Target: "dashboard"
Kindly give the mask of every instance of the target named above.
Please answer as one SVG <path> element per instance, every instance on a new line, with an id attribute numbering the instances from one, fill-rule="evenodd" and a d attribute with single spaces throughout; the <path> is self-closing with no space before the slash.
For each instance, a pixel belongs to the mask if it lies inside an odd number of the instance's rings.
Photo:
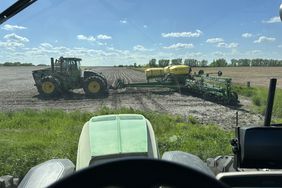
<path id="1" fill-rule="evenodd" d="M 265 171 L 245 172 L 231 172 L 221 173 L 216 176 L 217 179 L 222 182 L 234 188 L 249 188 L 260 187 L 267 188 L 278 187 L 282 187 L 282 173 L 281 169 L 276 171 Z"/>

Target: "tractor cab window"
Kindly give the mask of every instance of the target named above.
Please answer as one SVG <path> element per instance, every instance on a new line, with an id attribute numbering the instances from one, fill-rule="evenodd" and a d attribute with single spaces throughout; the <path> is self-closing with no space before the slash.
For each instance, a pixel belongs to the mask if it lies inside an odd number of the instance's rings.
<path id="1" fill-rule="evenodd" d="M 80 70 L 80 61 L 76 61 L 77 70 Z"/>
<path id="2" fill-rule="evenodd" d="M 80 70 L 80 64 L 79 60 L 73 59 L 64 59 L 63 68 L 64 69 L 71 72 L 74 71 Z"/>
<path id="3" fill-rule="evenodd" d="M 71 71 L 75 71 L 77 67 L 76 62 L 75 60 L 70 60 L 69 63 L 68 70 Z"/>
<path id="4" fill-rule="evenodd" d="M 63 70 L 67 70 L 68 66 L 69 66 L 69 62 L 65 60 L 62 61 L 62 66 Z"/>

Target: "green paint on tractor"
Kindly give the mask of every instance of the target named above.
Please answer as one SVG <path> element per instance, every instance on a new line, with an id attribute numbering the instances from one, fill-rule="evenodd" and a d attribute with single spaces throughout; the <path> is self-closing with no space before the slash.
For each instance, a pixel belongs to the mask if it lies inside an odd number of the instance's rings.
<path id="1" fill-rule="evenodd" d="M 98 97 L 105 96 L 108 92 L 108 88 L 107 81 L 104 75 L 100 73 L 90 70 L 86 70 L 82 71 L 80 65 L 82 59 L 78 58 L 66 57 L 61 57 L 58 59 L 54 60 L 54 58 L 51 58 L 51 67 L 43 69 L 31 71 L 35 82 L 35 86 L 36 86 L 40 96 L 44 98 L 48 98 L 57 97 L 62 94 L 66 93 L 68 90 L 77 89 L 83 88 L 86 96 L 93 97 Z"/>
<path id="2" fill-rule="evenodd" d="M 206 73 L 206 75 L 202 69 L 197 73 L 192 74 L 192 70 L 191 67 L 184 65 L 176 65 L 174 66 L 170 66 L 163 68 L 150 68 L 145 70 L 145 75 L 148 82 L 132 83 L 127 83 L 122 79 L 117 79 L 114 84 L 113 88 L 117 89 L 128 88 L 165 88 L 163 87 L 173 89 L 182 93 L 183 94 L 193 95 L 197 97 L 212 101 L 221 104 L 228 105 L 232 105 L 236 106 L 239 102 L 237 93 L 232 89 L 232 78 L 222 77 L 222 72 L 218 71 L 217 73 Z M 217 74 L 213 76 L 212 74 Z"/>
<path id="3" fill-rule="evenodd" d="M 120 115 L 118 116 L 107 116 L 93 117 L 90 121 L 89 130 L 91 153 L 92 156 L 99 156 L 111 154 L 130 153 L 144 153 L 148 151 L 146 123 L 144 116 L 132 115 Z"/>
<path id="4" fill-rule="evenodd" d="M 92 117 L 88 122 L 86 122 L 82 129 L 79 141 L 77 155 L 77 160 L 76 169 L 78 170 L 86 167 L 92 164 L 95 164 L 109 160 L 134 156 L 150 158 L 158 158 L 158 151 L 154 133 L 151 123 L 143 116 L 138 114 L 121 114 L 119 115 L 105 115 Z"/>

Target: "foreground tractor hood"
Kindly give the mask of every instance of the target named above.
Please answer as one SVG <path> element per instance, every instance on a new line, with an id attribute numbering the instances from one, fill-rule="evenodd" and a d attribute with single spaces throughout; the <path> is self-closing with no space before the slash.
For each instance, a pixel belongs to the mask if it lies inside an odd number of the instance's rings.
<path id="1" fill-rule="evenodd" d="M 86 167 L 99 161 L 107 159 L 123 158 L 125 157 L 136 156 L 145 157 L 158 158 L 157 146 L 156 145 L 154 133 L 150 123 L 144 116 L 135 114 L 124 114 L 122 115 L 111 115 L 97 116 L 90 119 L 83 127 L 80 137 L 78 146 L 77 159 L 77 164 L 76 169 L 78 170 Z"/>
<path id="2" fill-rule="evenodd" d="M 47 161 L 36 166 L 30 169 L 29 171 L 18 186 L 20 188 L 33 188 L 46 187 L 59 180 L 74 173 L 75 167 L 73 163 L 68 159 L 52 159 L 48 161 Z"/>

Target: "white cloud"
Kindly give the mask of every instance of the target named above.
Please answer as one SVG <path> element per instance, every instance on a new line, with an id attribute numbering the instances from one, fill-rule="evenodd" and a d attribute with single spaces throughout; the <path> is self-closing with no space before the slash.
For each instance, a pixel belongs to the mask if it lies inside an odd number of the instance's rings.
<path id="1" fill-rule="evenodd" d="M 241 36 L 244 38 L 249 38 L 253 36 L 251 33 L 243 33 Z"/>
<path id="2" fill-rule="evenodd" d="M 120 19 L 120 23 L 125 24 L 127 24 L 127 20 L 125 19 L 121 20 Z"/>
<path id="3" fill-rule="evenodd" d="M 29 39 L 28 38 L 17 35 L 14 33 L 10 33 L 12 34 L 8 34 L 3 37 L 3 38 L 7 40 L 7 41 L 20 42 L 24 43 L 25 42 L 29 42 Z"/>
<path id="4" fill-rule="evenodd" d="M 211 39 L 207 39 L 206 42 L 209 43 L 218 43 L 223 42 L 225 41 L 221 38 L 209 38 Z"/>
<path id="5" fill-rule="evenodd" d="M 261 53 L 261 50 L 253 50 L 249 52 L 252 54 L 256 54 Z"/>
<path id="6" fill-rule="evenodd" d="M 184 57 L 187 58 L 200 59 L 204 59 L 204 54 L 201 52 L 186 52 L 188 53 L 184 54 Z"/>
<path id="7" fill-rule="evenodd" d="M 282 44 L 277 46 L 279 47 L 277 48 L 282 48 Z"/>
<path id="8" fill-rule="evenodd" d="M 113 47 L 108 47 L 106 48 L 110 51 L 116 52 L 123 55 L 128 55 L 130 52 L 127 50 L 120 50 Z"/>
<path id="9" fill-rule="evenodd" d="M 149 59 L 156 58 L 155 56 L 159 57 L 159 54 L 155 55 L 147 53 L 140 53 L 137 51 L 122 50 L 111 47 L 106 47 L 102 49 L 95 49 L 83 47 L 76 47 L 58 46 L 54 43 L 51 48 L 50 44 L 46 42 L 40 44 L 36 47 L 24 47 L 20 49 L 20 51 L 10 50 L 6 49 L 1 51 L 0 60 L 3 61 L 9 60 L 10 61 L 18 61 L 18 60 L 35 64 L 38 64 L 39 62 L 49 64 L 48 57 L 59 57 L 62 55 L 66 57 L 69 56 L 82 58 L 82 65 L 88 66 L 109 65 L 128 64 L 133 64 L 133 62 L 137 62 L 139 64 L 146 64 Z M 173 54 L 166 52 L 162 54 L 164 54 L 166 58 L 172 57 Z M 7 46 L 7 44 L 0 43 L 1 46 Z M 14 46 L 18 46 L 16 43 Z"/>
<path id="10" fill-rule="evenodd" d="M 91 42 L 95 42 L 97 40 L 95 39 L 102 40 L 108 40 L 112 39 L 112 37 L 107 35 L 101 34 L 97 35 L 96 37 L 91 35 L 87 36 L 80 34 L 81 35 L 77 35 L 77 39 L 79 40 L 83 40 Z M 100 45 L 105 45 L 105 43 L 97 42 L 99 46 Z"/>
<path id="11" fill-rule="evenodd" d="M 0 47 L 4 47 L 10 49 L 14 49 L 16 47 L 24 47 L 24 44 L 19 42 L 15 42 L 9 41 L 11 42 L 0 42 Z"/>
<path id="12" fill-rule="evenodd" d="M 225 53 L 224 53 L 220 51 L 216 51 L 212 53 L 213 56 L 220 57 L 220 58 L 225 56 Z"/>
<path id="13" fill-rule="evenodd" d="M 98 34 L 96 38 L 102 40 L 107 40 L 112 39 L 112 37 L 107 35 L 101 34 L 99 36 Z"/>
<path id="14" fill-rule="evenodd" d="M 80 40 L 84 40 L 94 42 L 92 41 L 96 41 L 95 37 L 93 36 L 77 35 L 77 39 Z"/>
<path id="15" fill-rule="evenodd" d="M 143 25 L 144 28 L 148 28 L 148 26 L 147 25 Z"/>
<path id="16" fill-rule="evenodd" d="M 272 42 L 276 40 L 276 38 L 268 37 L 264 36 L 260 36 L 257 40 L 254 41 L 254 43 L 270 42 Z"/>
<path id="17" fill-rule="evenodd" d="M 198 37 L 204 33 L 200 30 L 196 30 L 196 32 L 176 32 L 166 33 L 162 33 L 161 36 L 165 38 L 171 37 L 175 38 L 182 37 Z"/>
<path id="18" fill-rule="evenodd" d="M 108 44 L 106 43 L 104 43 L 97 41 L 97 44 L 101 46 L 104 46 Z"/>
<path id="19" fill-rule="evenodd" d="M 2 28 L 2 29 L 10 31 L 18 29 L 19 30 L 28 29 L 26 27 L 22 26 L 15 25 L 5 24 Z"/>
<path id="20" fill-rule="evenodd" d="M 54 48 L 52 47 L 54 46 L 49 43 L 41 43 L 40 46 L 47 48 Z"/>
<path id="21" fill-rule="evenodd" d="M 277 23 L 281 22 L 280 17 L 278 16 L 270 18 L 267 20 L 263 20 L 262 23 L 269 23 L 267 24 L 273 23 Z"/>
<path id="22" fill-rule="evenodd" d="M 228 43 L 230 44 L 223 42 L 221 42 L 217 44 L 217 47 L 228 48 L 237 48 L 239 44 L 237 43 Z"/>
<path id="23" fill-rule="evenodd" d="M 141 45 L 137 45 L 133 47 L 133 50 L 136 51 L 143 51 L 141 52 L 148 51 L 153 51 L 150 49 L 148 49 Z"/>
<path id="24" fill-rule="evenodd" d="M 3 47 L 4 47 L 10 50 L 14 50 L 17 47 L 23 47 L 25 46 L 24 42 L 25 43 L 29 42 L 29 39 L 28 38 L 17 35 L 14 33 L 10 33 L 12 34 L 8 34 L 3 37 L 3 39 L 6 41 L 0 41 L 0 46 Z"/>
<path id="25" fill-rule="evenodd" d="M 178 49 L 193 48 L 194 46 L 194 45 L 190 43 L 189 44 L 177 43 L 178 44 L 174 44 L 166 47 L 162 47 L 165 49 Z"/>

